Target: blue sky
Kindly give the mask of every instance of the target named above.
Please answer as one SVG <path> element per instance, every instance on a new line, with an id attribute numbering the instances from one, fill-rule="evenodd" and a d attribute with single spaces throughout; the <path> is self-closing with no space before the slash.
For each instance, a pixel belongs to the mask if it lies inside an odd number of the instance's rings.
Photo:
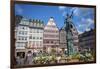
<path id="1" fill-rule="evenodd" d="M 64 20 L 66 13 L 72 14 L 71 13 L 73 9 L 74 11 L 73 23 L 75 24 L 75 25 L 79 33 L 79 34 L 85 31 L 89 31 L 91 28 L 94 29 L 94 8 L 87 8 L 79 7 L 81 8 L 77 7 L 73 7 L 61 6 L 50 6 L 36 5 L 21 4 L 16 4 L 15 7 L 15 15 L 21 15 L 25 17 L 25 18 L 32 19 L 39 19 L 44 21 L 45 25 L 46 25 L 50 17 L 54 17 L 54 19 L 56 23 L 56 24 L 60 30 L 61 26 L 62 28 L 64 24 Z"/>

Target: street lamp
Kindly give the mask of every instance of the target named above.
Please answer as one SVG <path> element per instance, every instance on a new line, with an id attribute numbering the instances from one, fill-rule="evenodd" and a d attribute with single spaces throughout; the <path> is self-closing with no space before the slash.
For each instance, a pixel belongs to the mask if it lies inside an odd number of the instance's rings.
<path id="1" fill-rule="evenodd" d="M 65 54 L 67 54 L 67 49 L 65 49 Z"/>

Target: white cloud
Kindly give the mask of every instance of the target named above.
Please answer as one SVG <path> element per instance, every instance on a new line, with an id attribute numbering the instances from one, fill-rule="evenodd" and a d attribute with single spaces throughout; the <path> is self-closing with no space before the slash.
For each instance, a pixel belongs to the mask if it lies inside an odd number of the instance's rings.
<path id="1" fill-rule="evenodd" d="M 76 7 L 74 7 L 70 10 L 71 12 L 74 11 L 74 15 L 77 16 L 79 16 L 80 12 L 80 9 Z"/>
<path id="2" fill-rule="evenodd" d="M 90 18 L 82 18 L 80 22 L 78 24 L 78 28 L 79 30 L 83 30 L 83 32 L 86 31 L 90 31 L 91 27 L 90 26 L 94 24 L 94 20 Z M 82 33 L 82 31 L 77 31 L 80 33 Z"/>
<path id="3" fill-rule="evenodd" d="M 66 12 L 65 8 L 66 9 L 68 8 L 64 6 L 60 6 L 58 7 L 61 12 L 62 12 L 62 16 L 64 16 L 65 17 L 67 12 Z"/>
<path id="4" fill-rule="evenodd" d="M 65 10 L 67 8 L 64 6 L 59 6 L 59 10 Z"/>
<path id="5" fill-rule="evenodd" d="M 93 28 L 94 23 L 94 19 L 93 19 L 89 17 L 86 17 L 91 15 L 89 14 L 93 12 L 92 11 L 90 12 L 89 13 L 90 9 L 88 8 L 83 8 L 73 7 L 73 9 L 72 7 L 70 11 L 72 11 L 70 12 L 74 11 L 74 16 L 77 16 L 78 17 L 77 22 L 78 20 L 77 27 L 79 31 L 77 32 L 80 34 L 84 32 L 84 31 L 88 31 L 92 28 Z"/>
<path id="6" fill-rule="evenodd" d="M 80 25 L 79 23 L 78 27 L 82 27 L 81 23 Z"/>
<path id="7" fill-rule="evenodd" d="M 67 8 L 67 10 L 71 12 L 74 11 L 74 15 L 76 16 L 80 16 L 80 9 L 77 7 L 72 7 L 74 8 L 71 7 L 59 6 L 59 10 L 62 11 L 62 14 L 64 17 L 66 12 L 67 14 L 66 10 Z M 69 10 L 68 9 L 69 7 Z"/>
<path id="8" fill-rule="evenodd" d="M 64 17 L 66 16 L 66 12 L 65 10 L 62 14 Z"/>
<path id="9" fill-rule="evenodd" d="M 93 24 L 94 22 L 94 20 L 89 18 L 88 17 L 87 21 L 89 24 Z"/>
<path id="10" fill-rule="evenodd" d="M 91 12 L 89 12 L 90 10 L 90 8 L 83 8 L 77 7 L 73 7 L 73 9 L 72 7 L 70 11 L 74 11 L 74 15 L 77 16 L 87 16 L 88 14 L 93 13 L 93 11 L 91 8 L 92 12 L 91 10 Z"/>
<path id="11" fill-rule="evenodd" d="M 90 28 L 86 28 L 86 31 L 90 31 Z"/>
<path id="12" fill-rule="evenodd" d="M 78 34 L 82 34 L 83 32 L 79 30 L 78 29 Z"/>
<path id="13" fill-rule="evenodd" d="M 81 22 L 84 22 L 85 20 L 85 18 L 81 18 Z"/>
<path id="14" fill-rule="evenodd" d="M 88 25 L 87 23 L 87 26 L 86 31 L 90 31 L 90 26 L 94 24 L 94 20 L 89 18 L 87 20 Z"/>
<path id="15" fill-rule="evenodd" d="M 86 25 L 89 26 L 92 24 L 94 24 L 94 20 L 90 18 L 82 18 L 81 21 L 81 23 Z"/>

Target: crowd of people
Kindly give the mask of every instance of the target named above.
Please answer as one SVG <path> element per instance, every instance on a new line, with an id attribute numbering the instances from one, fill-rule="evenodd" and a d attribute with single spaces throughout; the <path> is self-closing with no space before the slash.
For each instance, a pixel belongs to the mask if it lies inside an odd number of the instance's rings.
<path id="1" fill-rule="evenodd" d="M 24 58 L 23 58 L 22 54 L 21 56 L 17 56 L 16 59 L 16 64 L 19 65 L 23 65 L 28 64 L 26 65 L 30 64 L 29 65 L 33 64 L 33 61 L 32 61 L 35 56 L 35 53 L 33 53 L 30 51 L 28 51 L 28 52 Z"/>

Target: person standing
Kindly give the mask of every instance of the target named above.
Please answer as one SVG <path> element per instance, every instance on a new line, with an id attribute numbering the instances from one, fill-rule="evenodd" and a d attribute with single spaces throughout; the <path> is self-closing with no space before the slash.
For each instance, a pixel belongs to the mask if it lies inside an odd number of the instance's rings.
<path id="1" fill-rule="evenodd" d="M 17 56 L 16 59 L 16 64 L 19 65 L 21 64 L 20 60 L 20 56 Z"/>
<path id="2" fill-rule="evenodd" d="M 33 63 L 33 55 L 31 51 L 28 51 L 27 55 L 26 56 L 26 62 L 25 63 L 29 65 L 32 65 Z"/>

